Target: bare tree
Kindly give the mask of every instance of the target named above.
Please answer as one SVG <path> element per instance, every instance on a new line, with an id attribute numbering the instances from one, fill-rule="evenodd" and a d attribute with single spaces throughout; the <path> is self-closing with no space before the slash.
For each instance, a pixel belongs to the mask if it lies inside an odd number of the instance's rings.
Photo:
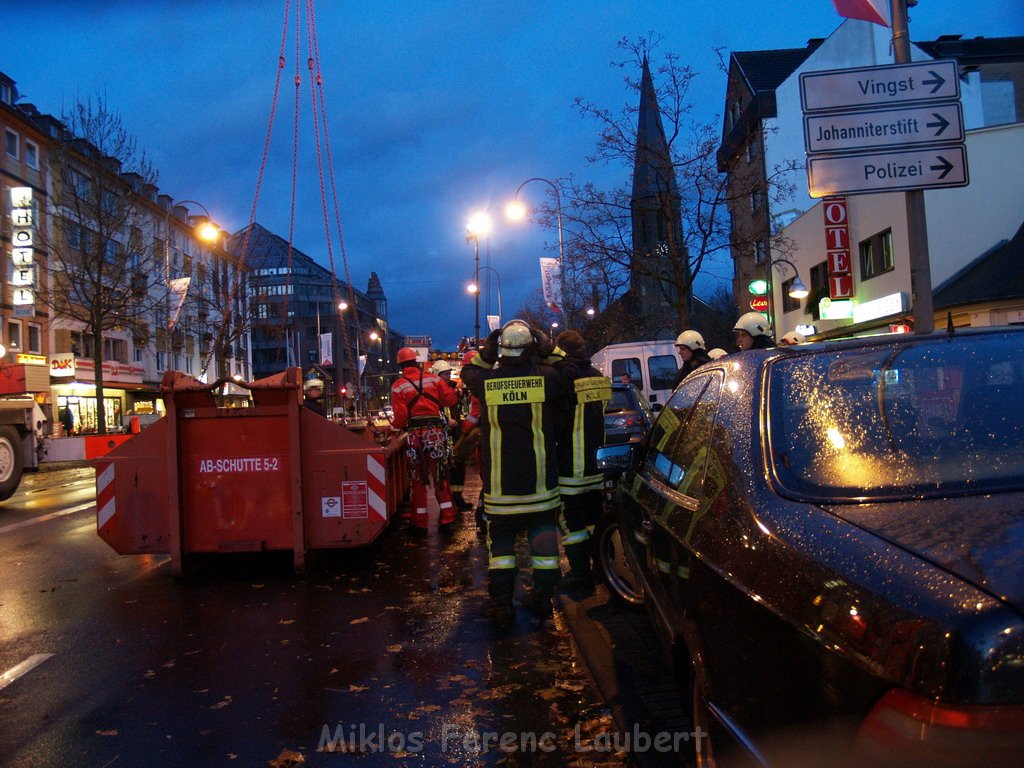
<path id="1" fill-rule="evenodd" d="M 657 285 L 663 302 L 675 310 L 666 327 L 685 328 L 691 323 L 689 300 L 694 279 L 711 262 L 731 263 L 730 248 L 749 236 L 753 248 L 753 234 L 734 232 L 729 214 L 729 201 L 750 195 L 751 190 L 729 182 L 728 169 L 719 169 L 720 120 L 716 117 L 709 120 L 696 118 L 690 91 L 699 74 L 682 63 L 678 54 L 666 53 L 651 73 L 670 156 L 670 167 L 679 191 L 680 227 L 672 207 L 676 204 L 668 193 L 659 197 L 665 232 L 656 252 L 639 259 L 633 239 L 632 192 L 628 182 L 607 190 L 570 175 L 560 181 L 565 232 L 566 305 L 570 308 L 608 306 L 628 293 L 632 278 L 646 278 Z M 597 122 L 599 130 L 596 149 L 587 161 L 592 165 L 616 165 L 633 172 L 637 158 L 637 126 L 641 80 L 632 74 L 649 64 L 660 39 L 652 34 L 634 41 L 624 37 L 618 45 L 627 58 L 612 65 L 626 70 L 625 83 L 633 97 L 618 113 L 578 97 L 576 105 L 582 115 Z M 785 175 L 792 167 L 772 169 L 765 192 L 770 200 L 786 195 Z M 630 325 L 603 324 L 604 343 L 621 340 L 637 332 Z M 547 205 L 544 218 L 550 225 L 554 211 Z M 660 178 L 659 185 L 670 190 L 670 179 Z M 652 323 L 664 322 L 664 318 L 652 318 Z M 627 311 L 622 320 L 635 316 Z"/>
<path id="2" fill-rule="evenodd" d="M 38 300 L 52 310 L 55 318 L 65 320 L 81 329 L 83 348 L 75 351 L 93 360 L 97 398 L 97 431 L 106 433 L 104 389 L 105 332 L 126 330 L 142 340 L 150 337 L 148 321 L 165 297 L 163 250 L 152 238 L 154 217 L 141 193 L 142 187 L 157 181 L 157 172 L 104 99 L 99 97 L 76 103 L 62 119 L 62 132 L 50 150 L 51 190 L 48 199 L 50 228 L 42 236 L 50 254 Z"/>

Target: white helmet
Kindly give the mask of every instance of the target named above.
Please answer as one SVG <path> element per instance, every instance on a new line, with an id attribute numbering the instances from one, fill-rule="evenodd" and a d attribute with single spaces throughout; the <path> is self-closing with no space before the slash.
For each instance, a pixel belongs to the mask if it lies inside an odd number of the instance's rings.
<path id="1" fill-rule="evenodd" d="M 692 350 L 701 349 L 705 349 L 705 342 L 702 336 L 698 331 L 688 330 L 683 332 L 675 339 L 675 346 L 685 346 Z"/>
<path id="2" fill-rule="evenodd" d="M 452 367 L 446 360 L 440 359 L 433 363 L 432 370 L 433 374 L 439 375 L 444 372 L 448 372 L 452 371 Z"/>
<path id="3" fill-rule="evenodd" d="M 738 331 L 742 330 L 754 337 L 759 336 L 766 336 L 770 335 L 770 325 L 766 316 L 759 312 L 750 311 L 739 318 L 734 326 L 733 330 Z"/>
<path id="4" fill-rule="evenodd" d="M 709 351 L 708 350 L 708 355 L 712 360 L 716 360 L 729 354 L 724 350 L 720 348 L 715 348 Z"/>
<path id="5" fill-rule="evenodd" d="M 323 381 L 318 378 L 311 378 L 306 380 L 304 384 L 304 390 L 307 391 L 313 388 L 318 388 L 323 389 Z"/>
<path id="6" fill-rule="evenodd" d="M 780 345 L 791 345 L 806 343 L 806 338 L 802 333 L 795 331 L 791 331 L 783 335 L 779 342 Z"/>
<path id="7" fill-rule="evenodd" d="M 525 321 L 516 319 L 509 322 L 503 327 L 498 339 L 498 351 L 500 357 L 519 357 L 530 345 L 534 344 L 533 334 L 530 327 Z"/>

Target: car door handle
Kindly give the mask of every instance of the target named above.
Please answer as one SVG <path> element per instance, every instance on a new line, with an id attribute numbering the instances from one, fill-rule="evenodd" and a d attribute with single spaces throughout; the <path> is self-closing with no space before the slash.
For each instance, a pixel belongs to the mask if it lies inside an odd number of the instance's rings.
<path id="1" fill-rule="evenodd" d="M 698 510 L 700 506 L 700 501 L 696 498 L 682 493 L 652 478 L 649 485 L 663 498 L 689 511 L 694 512 Z"/>

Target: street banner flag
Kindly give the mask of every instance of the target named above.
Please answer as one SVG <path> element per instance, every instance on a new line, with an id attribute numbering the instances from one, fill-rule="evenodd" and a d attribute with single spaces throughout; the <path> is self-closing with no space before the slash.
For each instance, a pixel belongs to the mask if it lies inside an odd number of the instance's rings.
<path id="1" fill-rule="evenodd" d="M 172 279 L 169 284 L 169 289 L 172 295 L 172 303 L 175 307 L 168 324 L 168 332 L 172 332 L 179 319 L 190 283 L 190 277 Z"/>
<path id="2" fill-rule="evenodd" d="M 487 324 L 490 331 L 498 330 L 500 327 L 500 315 L 487 315 Z"/>
<path id="3" fill-rule="evenodd" d="M 366 367 L 368 356 L 364 354 L 365 355 L 359 355 L 357 359 L 357 376 L 361 376 L 363 373 Z"/>
<path id="4" fill-rule="evenodd" d="M 561 267 L 557 258 L 541 257 L 540 263 L 544 301 L 548 308 L 558 313 L 562 313 L 561 276 Z"/>
<path id="5" fill-rule="evenodd" d="M 320 364 L 324 366 L 333 366 L 333 332 L 324 333 L 319 335 L 320 359 Z"/>
<path id="6" fill-rule="evenodd" d="M 886 27 L 890 27 L 889 10 L 889 0 L 832 0 L 838 14 L 846 18 L 861 20 L 881 25 Z"/>

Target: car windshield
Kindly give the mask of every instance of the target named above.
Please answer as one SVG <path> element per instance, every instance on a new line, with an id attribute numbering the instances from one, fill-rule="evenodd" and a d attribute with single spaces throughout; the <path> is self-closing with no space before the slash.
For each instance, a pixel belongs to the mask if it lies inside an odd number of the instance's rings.
<path id="1" fill-rule="evenodd" d="M 620 412 L 626 410 L 632 410 L 633 406 L 629 394 L 625 388 L 613 388 L 611 398 L 605 406 L 605 413 L 611 413 Z"/>
<path id="2" fill-rule="evenodd" d="M 775 361 L 769 371 L 769 428 L 770 460 L 777 481 L 787 493 L 805 498 L 853 501 L 978 493 L 1024 488 L 1024 333 L 994 333 L 796 356 Z"/>

